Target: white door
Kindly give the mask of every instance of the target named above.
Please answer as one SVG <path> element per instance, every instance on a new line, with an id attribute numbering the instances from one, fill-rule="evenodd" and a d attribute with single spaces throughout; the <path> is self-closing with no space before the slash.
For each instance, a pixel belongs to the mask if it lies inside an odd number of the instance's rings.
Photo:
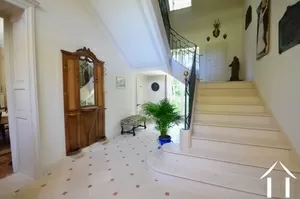
<path id="1" fill-rule="evenodd" d="M 13 164 L 15 172 L 19 172 L 33 178 L 39 177 L 39 148 L 38 111 L 37 107 L 38 103 L 37 98 L 35 67 L 34 35 L 29 30 L 34 30 L 34 22 L 32 13 L 34 8 L 29 8 L 24 10 L 24 12 L 5 21 L 5 45 L 5 64 L 7 79 L 6 83 L 8 96 L 8 112 Z"/>
<path id="2" fill-rule="evenodd" d="M 206 76 L 207 76 L 206 80 L 211 81 L 227 81 L 230 79 L 229 68 L 227 62 L 227 56 L 226 52 L 227 48 L 227 43 L 219 42 L 221 43 L 207 44 L 206 47 Z"/>
<path id="3" fill-rule="evenodd" d="M 136 109 L 137 115 L 141 110 L 142 105 L 144 102 L 144 91 L 145 87 L 144 89 L 143 78 L 141 77 L 137 77 L 136 80 Z"/>

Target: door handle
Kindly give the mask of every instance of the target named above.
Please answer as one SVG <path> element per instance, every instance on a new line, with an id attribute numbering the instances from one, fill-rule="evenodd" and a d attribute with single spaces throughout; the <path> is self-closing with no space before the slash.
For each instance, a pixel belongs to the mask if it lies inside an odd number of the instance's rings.
<path id="1" fill-rule="evenodd" d="M 142 104 L 137 104 L 137 106 L 140 106 Z"/>

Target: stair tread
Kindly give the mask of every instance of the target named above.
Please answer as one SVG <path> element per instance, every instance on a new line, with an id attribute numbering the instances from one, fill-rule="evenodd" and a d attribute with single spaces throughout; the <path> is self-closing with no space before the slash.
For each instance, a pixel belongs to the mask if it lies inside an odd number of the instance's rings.
<path id="1" fill-rule="evenodd" d="M 222 81 L 224 82 L 220 81 L 200 81 L 197 83 L 202 84 L 217 84 L 215 83 L 220 84 L 220 83 L 225 84 L 246 84 L 244 83 L 248 84 L 251 83 L 252 85 L 252 81 Z"/>
<path id="2" fill-rule="evenodd" d="M 247 106 L 265 106 L 263 104 L 251 105 L 245 104 L 247 105 L 241 104 L 228 104 L 230 105 L 226 104 L 207 104 L 197 103 L 195 104 L 199 106 L 203 105 L 216 106 L 220 106 L 218 105 L 223 106 L 223 105 L 230 106 L 236 106 L 240 107 Z"/>
<path id="3" fill-rule="evenodd" d="M 196 99 L 196 103 L 198 104 L 205 105 L 245 105 L 254 106 L 252 105 L 256 106 L 255 105 L 259 106 L 263 106 L 263 103 L 261 102 L 237 102 L 239 101 L 231 102 L 212 102 L 214 101 L 210 102 L 201 102 L 199 98 L 197 101 Z"/>
<path id="4" fill-rule="evenodd" d="M 204 114 L 221 115 L 228 115 L 245 116 L 254 116 L 267 117 L 271 117 L 271 115 L 269 113 L 265 112 L 250 112 L 252 113 L 246 112 L 227 112 L 211 111 L 203 111 L 195 110 L 194 113 L 197 114 Z"/>
<path id="5" fill-rule="evenodd" d="M 202 90 L 231 90 L 229 91 L 236 90 L 249 90 L 256 91 L 257 92 L 255 88 L 202 88 L 200 87 L 197 89 Z"/>
<path id="6" fill-rule="evenodd" d="M 232 88 L 224 87 L 226 88 L 221 87 L 217 87 L 213 88 L 214 87 L 208 88 L 202 87 L 198 87 L 198 89 L 202 90 L 206 89 L 204 90 L 211 90 L 209 89 L 213 90 L 216 89 L 220 89 L 224 90 L 222 89 L 235 90 L 241 90 L 246 89 L 249 90 L 247 89 L 251 90 L 255 90 L 255 88 L 251 87 L 253 88 L 238 88 L 234 87 Z"/>
<path id="7" fill-rule="evenodd" d="M 215 121 L 205 121 L 205 122 L 198 120 L 197 120 L 192 123 L 195 125 L 199 124 L 197 125 L 214 126 L 223 127 L 238 128 L 253 129 L 260 130 L 264 130 L 279 131 L 279 129 L 278 127 L 274 127 L 274 125 L 270 124 L 260 124 L 242 123 L 238 123 Z"/>
<path id="8" fill-rule="evenodd" d="M 265 181 L 254 177 L 232 173 L 227 172 L 223 172 L 222 169 L 218 170 L 212 170 L 209 168 L 202 168 L 194 169 L 190 168 L 188 169 L 180 164 L 172 162 L 165 161 L 162 155 L 148 159 L 148 163 L 152 168 L 158 172 L 164 173 L 170 175 L 176 176 L 187 179 L 212 185 L 230 189 L 256 195 L 265 196 Z M 282 184 L 285 183 L 277 180 L 278 179 L 273 179 L 273 184 Z M 300 189 L 300 184 L 294 184 L 292 188 L 295 189 Z M 273 192 L 273 196 L 278 196 L 278 190 Z"/>
<path id="9" fill-rule="evenodd" d="M 219 161 L 229 163 L 240 165 L 242 165 L 261 168 L 268 169 L 273 165 L 275 161 L 282 161 L 283 164 L 289 168 L 291 172 L 300 173 L 300 166 L 296 163 L 294 158 L 291 158 L 288 160 L 281 159 L 281 157 L 276 157 L 279 159 L 274 160 L 274 157 L 262 156 L 255 156 L 246 155 L 248 156 L 242 155 L 234 154 L 223 152 L 204 149 L 190 148 L 187 150 L 181 150 L 179 144 L 172 143 L 170 144 L 166 144 L 163 146 L 163 150 L 170 153 L 174 153 L 184 155 L 200 158 L 202 158 Z M 284 171 L 284 169 L 280 167 L 276 167 L 275 170 Z M 293 157 L 292 155 L 291 153 L 291 157 Z"/>
<path id="10" fill-rule="evenodd" d="M 248 145 L 252 146 L 265 147 L 281 149 L 292 149 L 290 144 L 287 139 L 282 140 L 282 138 L 280 141 L 263 138 L 250 137 L 236 136 L 231 136 L 223 134 L 198 134 L 192 136 L 193 139 L 206 140 L 210 141 L 221 142 L 237 144 Z"/>
<path id="11" fill-rule="evenodd" d="M 205 99 L 206 98 L 220 98 L 220 97 L 229 99 L 229 98 L 233 99 L 232 98 L 236 99 L 234 98 L 240 98 L 238 99 L 245 98 L 256 98 L 256 99 L 260 97 L 255 95 L 256 96 L 243 96 L 239 95 L 235 96 L 231 96 L 217 95 L 218 94 L 211 96 L 200 96 Z"/>

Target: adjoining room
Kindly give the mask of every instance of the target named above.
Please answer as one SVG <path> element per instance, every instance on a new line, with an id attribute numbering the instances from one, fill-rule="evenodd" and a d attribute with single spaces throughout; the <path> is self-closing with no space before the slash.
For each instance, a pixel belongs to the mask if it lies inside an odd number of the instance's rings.
<path id="1" fill-rule="evenodd" d="M 5 77 L 4 60 L 4 29 L 3 20 L 4 19 L 0 18 L 0 179 L 5 177 L 13 173 L 12 164 L 11 152 L 10 141 L 9 129 L 8 118 L 8 113 L 6 95 Z"/>

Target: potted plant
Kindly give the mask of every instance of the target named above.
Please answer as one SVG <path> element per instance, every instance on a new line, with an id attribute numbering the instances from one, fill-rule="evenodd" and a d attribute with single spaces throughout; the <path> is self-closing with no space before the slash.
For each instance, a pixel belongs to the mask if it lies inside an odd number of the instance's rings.
<path id="1" fill-rule="evenodd" d="M 171 141 L 171 136 L 168 135 L 168 130 L 172 127 L 176 125 L 179 125 L 182 120 L 182 116 L 181 116 L 179 111 L 176 110 L 176 106 L 173 104 L 167 99 L 164 99 L 156 103 L 149 102 L 142 105 L 142 108 L 143 112 L 148 118 L 149 119 L 155 123 L 155 127 L 160 133 L 160 135 L 158 139 L 161 146 L 164 144 L 172 142 Z"/>

